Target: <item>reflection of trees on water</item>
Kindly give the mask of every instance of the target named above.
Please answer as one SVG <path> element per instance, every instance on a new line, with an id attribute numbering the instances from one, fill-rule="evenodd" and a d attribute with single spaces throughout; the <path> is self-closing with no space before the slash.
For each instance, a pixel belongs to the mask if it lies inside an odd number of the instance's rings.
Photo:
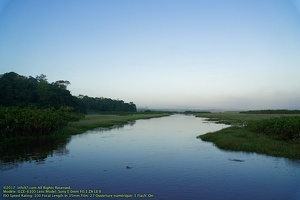
<path id="1" fill-rule="evenodd" d="M 69 150 L 65 148 L 67 144 L 70 140 L 70 137 L 45 137 L 41 138 L 37 138 L 30 141 L 25 141 L 27 142 L 22 141 L 6 144 L 2 148 L 0 159 L 0 171 L 12 169 L 17 167 L 24 162 L 34 162 L 37 164 L 43 164 L 48 156 L 59 155 L 65 155 L 69 153 Z"/>
<path id="2" fill-rule="evenodd" d="M 29 141 L 21 141 L 5 144 L 1 147 L 0 154 L 0 171 L 8 170 L 19 167 L 22 163 L 27 162 L 33 162 L 37 164 L 43 164 L 47 157 L 51 157 L 55 155 L 65 155 L 69 154 L 69 150 L 66 147 L 70 141 L 72 137 L 67 137 L 47 136 L 49 137 L 36 138 Z M 131 121 L 126 124 L 118 124 L 110 127 L 102 128 L 97 128 L 87 132 L 93 132 L 97 133 L 107 131 L 124 128 L 124 126 L 133 126 L 135 123 L 135 121 Z"/>

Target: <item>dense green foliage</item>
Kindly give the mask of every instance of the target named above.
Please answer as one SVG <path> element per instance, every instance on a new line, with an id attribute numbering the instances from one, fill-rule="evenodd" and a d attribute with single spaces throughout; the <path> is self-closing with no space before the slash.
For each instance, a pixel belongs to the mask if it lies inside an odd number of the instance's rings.
<path id="1" fill-rule="evenodd" d="M 248 123 L 247 128 L 252 131 L 258 133 L 275 136 L 279 139 L 284 140 L 295 140 L 299 138 L 300 138 L 300 116 L 296 116 L 292 117 L 286 117 L 274 118 L 262 120 L 253 121 Z"/>
<path id="2" fill-rule="evenodd" d="M 22 76 L 13 72 L 0 75 L 0 138 L 9 138 L 17 136 L 39 136 L 46 135 L 63 127 L 69 122 L 78 120 L 82 115 L 77 113 L 96 112 L 116 112 L 120 113 L 137 112 L 134 102 L 126 103 L 121 100 L 114 100 L 107 98 L 94 98 L 82 95 L 78 97 L 72 96 L 67 87 L 71 82 L 64 80 L 59 80 L 49 84 L 45 75 L 36 76 L 36 78 Z"/>
<path id="3" fill-rule="evenodd" d="M 127 103 L 121 100 L 115 100 L 108 98 L 94 98 L 86 96 L 81 95 L 78 97 L 72 96 L 70 92 L 67 87 L 71 82 L 64 80 L 59 80 L 52 83 L 48 83 L 45 75 L 40 75 L 35 78 L 22 76 L 14 72 L 10 72 L 2 75 L 0 75 L 0 106 L 6 106 L 29 107 L 27 106 L 38 108 L 52 108 L 57 109 L 63 106 L 71 107 L 74 108 L 74 111 L 83 113 L 90 112 L 137 112 L 136 106 L 133 102 Z"/>
<path id="4" fill-rule="evenodd" d="M 53 83 L 48 83 L 45 75 L 40 75 L 35 78 L 22 76 L 14 72 L 10 72 L 0 76 L 0 105 L 3 106 L 31 107 L 42 108 L 53 108 L 58 109 L 63 106 L 73 107 L 76 112 L 83 112 L 84 110 L 78 98 L 71 95 L 69 90 L 66 89 L 66 85 L 71 84 L 67 81 L 57 81 Z"/>
<path id="5" fill-rule="evenodd" d="M 283 109 L 279 110 L 258 110 L 242 111 L 239 113 L 243 114 L 300 114 L 300 110 L 290 110 Z"/>
<path id="6" fill-rule="evenodd" d="M 70 121 L 74 121 L 79 120 L 82 115 L 72 112 L 72 108 L 68 107 L 62 107 L 56 110 L 52 108 L 46 108 L 42 109 L 34 108 L 5 107 L 0 107 L 0 134 L 1 138 L 13 137 L 16 136 L 39 136 L 48 134 L 66 125 Z"/>
<path id="7" fill-rule="evenodd" d="M 94 98 L 86 96 L 81 95 L 77 98 L 79 98 L 82 104 L 88 113 L 89 112 L 135 112 L 137 111 L 136 106 L 133 102 L 127 103 L 121 100 L 115 100 L 108 98 Z"/>

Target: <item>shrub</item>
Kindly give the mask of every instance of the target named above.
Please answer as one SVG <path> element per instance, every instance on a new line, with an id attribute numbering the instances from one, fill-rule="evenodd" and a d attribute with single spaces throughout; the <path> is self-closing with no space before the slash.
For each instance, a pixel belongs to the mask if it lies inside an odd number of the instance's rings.
<path id="1" fill-rule="evenodd" d="M 23 136 L 37 136 L 46 135 L 66 125 L 70 121 L 76 121 L 80 119 L 81 115 L 72 112 L 72 108 L 68 107 L 62 107 L 56 110 L 52 108 L 39 109 L 37 108 L 30 108 L 8 107 L 0 107 L 0 136 L 4 137 Z"/>
<path id="2" fill-rule="evenodd" d="M 254 121 L 249 122 L 247 126 L 248 129 L 254 132 L 260 133 L 268 135 L 272 135 L 282 140 L 295 140 L 300 138 L 300 116 L 295 116 L 291 117 L 283 116 L 285 117 L 274 118 L 262 120 Z"/>

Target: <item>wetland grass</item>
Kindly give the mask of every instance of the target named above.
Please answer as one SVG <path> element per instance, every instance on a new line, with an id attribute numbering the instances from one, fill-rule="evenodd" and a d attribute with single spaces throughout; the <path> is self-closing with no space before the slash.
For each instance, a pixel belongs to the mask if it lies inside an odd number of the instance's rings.
<path id="1" fill-rule="evenodd" d="M 215 144 L 219 148 L 224 150 L 237 151 L 251 152 L 273 156 L 278 157 L 284 157 L 294 159 L 300 159 L 300 146 L 299 142 L 283 141 L 277 139 L 277 138 L 261 134 L 259 134 L 249 131 L 246 127 L 242 127 L 232 126 L 234 127 L 229 127 L 216 132 L 211 132 L 197 137 L 207 142 L 211 142 Z"/>
<path id="2" fill-rule="evenodd" d="M 118 115 L 87 115 L 82 119 L 78 121 L 74 122 L 70 122 L 68 125 L 61 129 L 53 133 L 55 135 L 73 135 L 82 133 L 88 130 L 94 129 L 100 127 L 110 127 L 115 125 L 119 125 L 126 124 L 132 121 L 134 121 L 140 119 L 146 119 L 162 117 L 170 115 L 170 113 L 162 113 L 157 112 L 153 113 L 140 113 L 132 114 L 124 115 L 126 114 Z"/>
<path id="3" fill-rule="evenodd" d="M 251 121 L 258 120 L 268 119 L 273 118 L 284 116 L 300 116 L 300 114 L 257 114 L 234 112 L 224 112 L 220 113 L 195 113 L 195 116 L 198 117 L 208 118 L 207 121 L 213 121 L 211 122 L 221 123 L 229 125 L 244 125 Z"/>
<path id="4" fill-rule="evenodd" d="M 235 112 L 229 112 L 227 113 L 222 113 L 200 114 L 196 115 L 199 117 L 206 117 L 210 121 L 214 121 L 218 123 L 222 123 L 231 124 L 232 126 L 219 131 L 205 134 L 197 137 L 205 141 L 214 143 L 218 148 L 226 150 L 252 152 L 278 157 L 283 157 L 293 159 L 300 159 L 300 119 L 299 115 L 279 114 L 243 114 Z"/>

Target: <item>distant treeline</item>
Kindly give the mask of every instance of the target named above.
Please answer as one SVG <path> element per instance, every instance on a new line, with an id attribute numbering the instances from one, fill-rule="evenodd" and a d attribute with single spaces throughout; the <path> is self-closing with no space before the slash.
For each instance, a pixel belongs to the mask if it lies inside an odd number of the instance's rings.
<path id="1" fill-rule="evenodd" d="M 84 107 L 87 112 L 112 112 L 112 111 L 120 113 L 121 112 L 136 112 L 137 110 L 136 106 L 133 102 L 127 103 L 121 100 L 115 100 L 108 98 L 94 98 L 86 96 L 81 95 L 80 94 L 78 98 L 79 98 Z"/>
<path id="2" fill-rule="evenodd" d="M 282 110 L 278 109 L 280 110 L 258 110 L 242 111 L 239 113 L 243 114 L 300 114 L 300 110 L 292 110 L 280 109 Z"/>
<path id="3" fill-rule="evenodd" d="M 46 75 L 41 74 L 35 78 L 30 76 L 28 77 L 20 75 L 14 72 L 10 72 L 2 75 L 0 75 L 0 106 L 14 106 L 22 108 L 26 107 L 41 108 L 39 109 L 50 108 L 58 109 L 61 107 L 69 107 L 73 108 L 75 112 L 85 113 L 88 112 L 137 112 L 136 106 L 133 102 L 127 103 L 121 100 L 115 100 L 108 98 L 94 98 L 82 95 L 77 96 L 79 97 L 72 96 L 70 92 L 66 87 L 71 83 L 66 80 L 61 80 L 51 83 L 47 82 Z"/>
<path id="4" fill-rule="evenodd" d="M 212 112 L 209 111 L 184 111 L 184 114 L 208 114 Z"/>

